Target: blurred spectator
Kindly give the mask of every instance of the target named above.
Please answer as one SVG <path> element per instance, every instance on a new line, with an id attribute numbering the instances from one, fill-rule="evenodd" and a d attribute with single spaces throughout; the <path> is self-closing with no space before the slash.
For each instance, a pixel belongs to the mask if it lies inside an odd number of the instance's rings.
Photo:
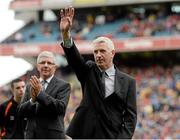
<path id="1" fill-rule="evenodd" d="M 14 37 L 15 41 L 18 42 L 24 42 L 24 40 L 23 36 L 21 32 L 17 32 Z"/>
<path id="2" fill-rule="evenodd" d="M 104 25 L 105 23 L 105 15 L 97 15 L 95 18 L 95 24 L 98 25 Z"/>

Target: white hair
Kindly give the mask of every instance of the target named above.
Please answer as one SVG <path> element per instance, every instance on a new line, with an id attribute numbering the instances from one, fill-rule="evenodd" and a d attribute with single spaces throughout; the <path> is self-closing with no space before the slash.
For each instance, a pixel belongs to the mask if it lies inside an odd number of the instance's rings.
<path id="1" fill-rule="evenodd" d="M 114 44 L 111 39 L 110 39 L 106 37 L 100 37 L 96 38 L 94 41 L 93 39 L 93 44 L 99 43 L 103 43 L 107 44 L 108 48 L 112 50 L 115 50 Z"/>
<path id="2" fill-rule="evenodd" d="M 40 59 L 43 57 L 45 57 L 52 58 L 54 63 L 56 64 L 56 60 L 55 56 L 52 52 L 46 51 L 41 52 L 38 56 L 37 60 L 37 64 L 40 63 Z"/>

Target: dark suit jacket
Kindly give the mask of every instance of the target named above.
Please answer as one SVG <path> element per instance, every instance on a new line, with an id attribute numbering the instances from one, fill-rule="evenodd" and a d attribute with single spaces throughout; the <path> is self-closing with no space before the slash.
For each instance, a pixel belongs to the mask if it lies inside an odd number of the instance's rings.
<path id="1" fill-rule="evenodd" d="M 65 53 L 69 64 L 74 70 L 77 76 L 77 77 L 81 84 L 83 93 L 83 98 L 79 106 L 76 110 L 75 114 L 71 122 L 67 131 L 67 134 L 73 138 L 124 138 L 129 139 L 127 138 L 132 138 L 135 128 L 137 119 L 136 106 L 136 95 L 135 80 L 131 77 L 121 72 L 116 68 L 115 79 L 115 91 L 113 94 L 106 98 L 103 97 L 103 93 L 102 85 L 100 79 L 100 71 L 96 64 L 92 61 L 85 62 L 83 58 L 79 53 L 75 45 L 75 43 L 71 48 L 67 48 L 63 47 Z"/>
<path id="2" fill-rule="evenodd" d="M 22 116 L 27 117 L 27 124 L 25 132 L 25 138 L 31 139 L 32 138 L 41 138 L 45 139 L 50 138 L 64 138 L 65 134 L 64 133 L 64 117 L 70 94 L 70 85 L 64 81 L 56 78 L 57 77 L 53 77 L 47 87 L 45 92 L 41 91 L 37 98 L 37 105 L 30 102 L 30 87 L 28 86 L 19 111 Z"/>

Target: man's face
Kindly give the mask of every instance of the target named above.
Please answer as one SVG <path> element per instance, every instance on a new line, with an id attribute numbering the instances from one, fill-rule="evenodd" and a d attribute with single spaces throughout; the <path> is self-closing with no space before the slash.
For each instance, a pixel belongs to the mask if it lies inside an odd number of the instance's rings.
<path id="1" fill-rule="evenodd" d="M 20 98 L 24 95 L 25 91 L 25 82 L 24 81 L 20 81 L 20 82 L 13 83 L 12 91 L 15 98 Z"/>
<path id="2" fill-rule="evenodd" d="M 103 70 L 105 70 L 112 66 L 113 62 L 113 58 L 115 53 L 115 51 L 110 49 L 111 48 L 108 48 L 107 44 L 103 43 L 105 42 L 99 42 L 101 43 L 96 43 L 94 47 L 94 55 L 95 61 L 98 67 L 102 69 Z"/>
<path id="3" fill-rule="evenodd" d="M 42 57 L 41 56 L 40 61 L 37 66 L 38 72 L 39 70 L 40 75 L 43 79 L 47 79 L 52 76 L 55 72 L 56 68 L 56 66 L 52 58 L 48 57 Z"/>

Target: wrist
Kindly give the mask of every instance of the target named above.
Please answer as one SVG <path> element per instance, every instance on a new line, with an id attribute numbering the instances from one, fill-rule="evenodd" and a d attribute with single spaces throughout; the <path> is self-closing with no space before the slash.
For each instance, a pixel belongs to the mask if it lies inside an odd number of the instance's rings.
<path id="1" fill-rule="evenodd" d="M 30 101 L 33 105 L 36 101 L 35 99 L 31 98 Z"/>
<path id="2" fill-rule="evenodd" d="M 68 31 L 64 31 L 66 32 L 62 32 L 62 38 L 63 40 L 67 40 L 70 39 L 70 32 Z"/>

